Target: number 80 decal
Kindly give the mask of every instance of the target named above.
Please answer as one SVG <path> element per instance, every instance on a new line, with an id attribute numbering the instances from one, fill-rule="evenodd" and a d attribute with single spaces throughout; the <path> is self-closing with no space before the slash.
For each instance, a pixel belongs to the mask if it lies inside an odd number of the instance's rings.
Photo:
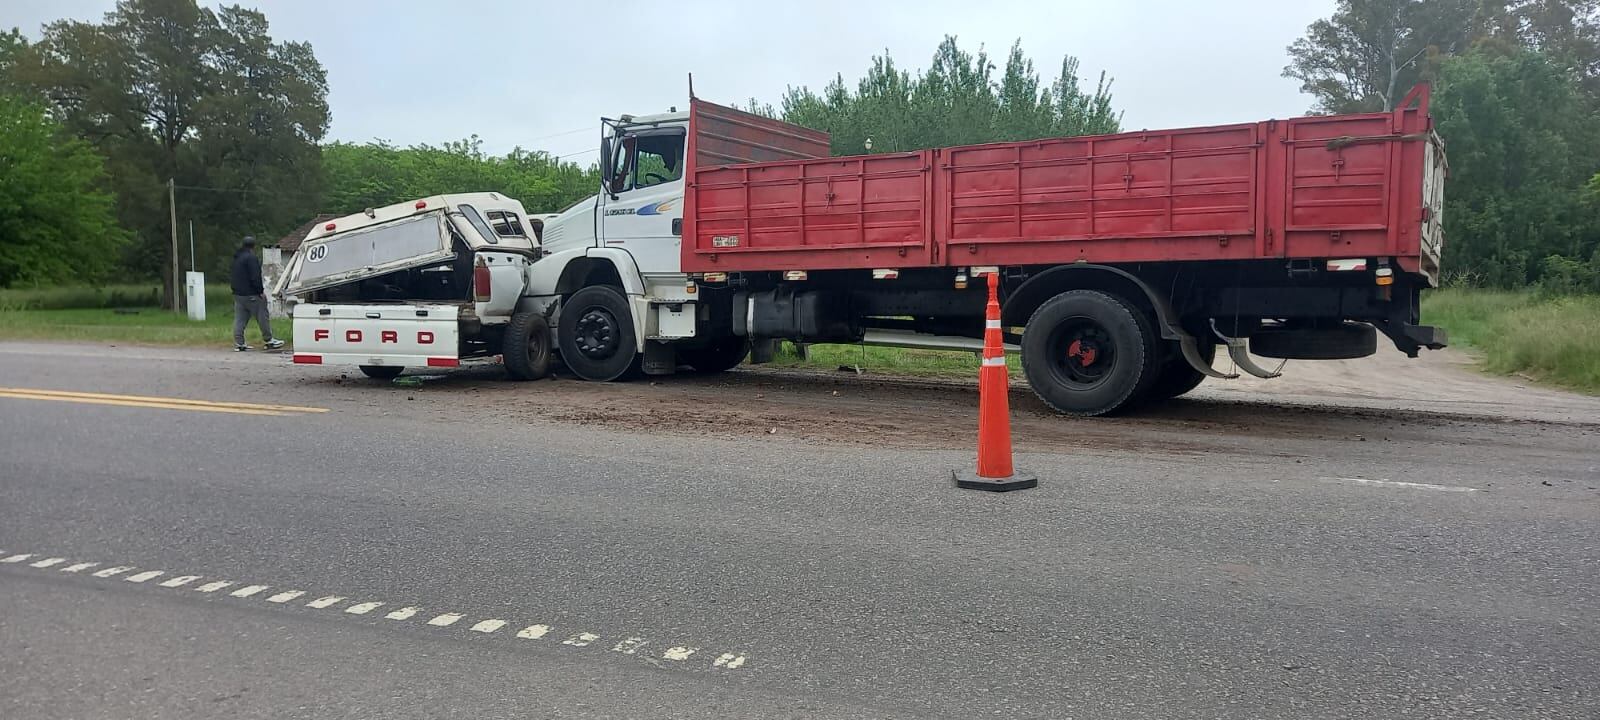
<path id="1" fill-rule="evenodd" d="M 309 249 L 307 253 L 307 262 L 315 263 L 324 260 L 328 251 L 327 245 L 318 245 Z"/>

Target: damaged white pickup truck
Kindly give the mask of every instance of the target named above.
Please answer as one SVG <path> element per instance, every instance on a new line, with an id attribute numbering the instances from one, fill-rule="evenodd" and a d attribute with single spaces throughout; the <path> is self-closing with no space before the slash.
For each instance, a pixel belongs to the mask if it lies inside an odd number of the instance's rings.
<path id="1" fill-rule="evenodd" d="M 529 215 L 519 202 L 495 193 L 470 193 L 427 197 L 336 219 L 313 229 L 287 265 L 273 293 L 293 304 L 294 363 L 356 365 L 367 376 L 384 379 L 398 376 L 405 367 L 458 367 L 465 361 L 503 357 L 505 370 L 514 379 L 536 379 L 548 373 L 553 333 L 546 314 L 526 305 L 519 311 L 528 269 L 541 255 L 539 238 L 547 215 Z"/>

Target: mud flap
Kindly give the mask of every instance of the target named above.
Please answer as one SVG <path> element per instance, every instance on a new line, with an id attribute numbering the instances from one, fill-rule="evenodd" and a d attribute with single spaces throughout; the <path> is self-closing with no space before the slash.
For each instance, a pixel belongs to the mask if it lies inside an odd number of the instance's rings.
<path id="1" fill-rule="evenodd" d="M 1194 369 L 1209 377 L 1223 379 L 1234 379 L 1240 376 L 1236 373 L 1229 374 L 1215 370 L 1199 353 L 1196 339 L 1187 333 L 1181 333 L 1179 340 L 1180 348 L 1184 358 Z"/>
<path id="2" fill-rule="evenodd" d="M 646 375 L 670 375 L 676 372 L 676 353 L 673 347 L 660 341 L 646 341 L 643 354 L 642 369 Z"/>

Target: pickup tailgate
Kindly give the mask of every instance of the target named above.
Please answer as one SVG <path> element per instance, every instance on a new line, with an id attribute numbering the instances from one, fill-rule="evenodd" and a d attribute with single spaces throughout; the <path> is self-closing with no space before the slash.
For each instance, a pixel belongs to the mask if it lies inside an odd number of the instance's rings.
<path id="1" fill-rule="evenodd" d="M 458 333 L 460 306 L 452 304 L 420 303 L 363 305 L 300 304 L 295 306 L 293 316 L 294 362 L 300 364 L 327 364 L 422 367 L 454 367 L 459 365 Z"/>

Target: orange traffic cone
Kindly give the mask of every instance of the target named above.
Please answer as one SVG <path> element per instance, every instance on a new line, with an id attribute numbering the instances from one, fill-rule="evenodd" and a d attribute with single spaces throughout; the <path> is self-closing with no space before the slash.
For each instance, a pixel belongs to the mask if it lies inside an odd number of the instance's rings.
<path id="1" fill-rule="evenodd" d="M 1037 487 L 1037 478 L 1031 474 L 1016 472 L 1013 466 L 1008 401 L 1009 385 L 1001 325 L 997 273 L 987 273 L 988 295 L 982 364 L 980 370 L 980 401 L 977 468 L 976 474 L 954 473 L 957 486 L 964 489 L 978 489 L 1000 492 Z"/>

